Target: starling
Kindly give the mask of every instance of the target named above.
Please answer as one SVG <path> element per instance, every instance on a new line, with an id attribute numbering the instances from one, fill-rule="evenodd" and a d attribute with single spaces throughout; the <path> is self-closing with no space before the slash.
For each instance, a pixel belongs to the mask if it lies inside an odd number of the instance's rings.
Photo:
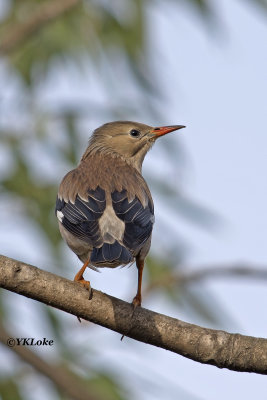
<path id="1" fill-rule="evenodd" d="M 158 138 L 170 132 L 183 128 L 183 125 L 153 127 L 140 123 L 128 121 L 118 121 L 105 124 L 95 130 L 90 138 L 88 147 L 82 157 L 78 167 L 66 174 L 60 185 L 56 203 L 56 213 L 62 237 L 70 248 L 84 264 L 73 279 L 89 289 L 91 284 L 83 278 L 83 273 L 87 267 L 94 269 L 105 267 L 113 268 L 126 265 L 135 261 L 138 271 L 138 278 L 137 293 L 132 302 L 135 307 L 141 305 L 141 292 L 142 276 L 145 259 L 149 251 L 154 220 L 154 209 L 153 202 L 149 188 L 141 173 L 143 160 L 147 152 Z"/>

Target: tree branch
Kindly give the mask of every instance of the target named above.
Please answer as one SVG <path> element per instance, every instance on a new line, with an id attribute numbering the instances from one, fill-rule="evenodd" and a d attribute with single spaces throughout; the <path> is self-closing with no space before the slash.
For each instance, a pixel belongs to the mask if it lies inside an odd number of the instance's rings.
<path id="1" fill-rule="evenodd" d="M 16 49 L 16 47 L 27 40 L 31 36 L 36 33 L 40 30 L 48 23 L 54 20 L 77 5 L 81 0 L 63 0 L 57 1 L 51 0 L 38 7 L 37 11 L 32 14 L 25 22 L 16 26 L 12 25 L 5 35 L 2 38 L 0 45 L 0 54 L 6 54 Z"/>
<path id="2" fill-rule="evenodd" d="M 133 315 L 132 305 L 123 301 L 93 289 L 91 299 L 88 299 L 88 291 L 76 283 L 29 265 L 0 255 L 0 286 L 9 290 L 52 306 L 142 342 L 166 349 L 201 363 L 214 365 L 220 368 L 227 368 L 231 370 L 267 374 L 267 339 L 250 337 L 237 334 L 232 334 L 219 330 L 208 329 L 138 307 Z"/>

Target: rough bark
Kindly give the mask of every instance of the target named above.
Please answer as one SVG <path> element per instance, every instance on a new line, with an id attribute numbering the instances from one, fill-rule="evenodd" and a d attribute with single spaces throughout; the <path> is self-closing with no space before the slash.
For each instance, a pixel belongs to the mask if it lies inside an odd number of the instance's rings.
<path id="1" fill-rule="evenodd" d="M 30 265 L 9 258 L 4 256 L 0 256 L 0 287 L 36 300 L 107 328 L 139 341 L 166 349 L 201 363 L 214 365 L 220 368 L 227 368 L 231 370 L 267 374 L 267 339 L 253 337 L 230 333 L 223 331 L 204 328 L 142 308 L 137 308 L 133 315 L 132 305 L 123 301 L 93 289 L 89 300 L 87 290 L 76 283 Z"/>

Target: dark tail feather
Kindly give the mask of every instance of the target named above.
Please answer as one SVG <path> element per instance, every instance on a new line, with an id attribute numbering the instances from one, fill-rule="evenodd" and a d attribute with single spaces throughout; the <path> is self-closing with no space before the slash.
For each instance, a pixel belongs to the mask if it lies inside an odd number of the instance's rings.
<path id="1" fill-rule="evenodd" d="M 126 264 L 130 263 L 133 259 L 132 255 L 129 250 L 127 250 L 124 246 L 120 245 L 116 240 L 113 244 L 104 243 L 102 247 L 98 248 L 94 248 L 91 254 L 90 262 L 93 264 L 115 264 L 115 266 Z"/>

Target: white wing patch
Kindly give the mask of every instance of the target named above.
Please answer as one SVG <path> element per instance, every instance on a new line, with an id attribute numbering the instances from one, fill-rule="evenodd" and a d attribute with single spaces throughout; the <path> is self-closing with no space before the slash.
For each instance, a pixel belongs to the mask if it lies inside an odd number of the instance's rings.
<path id="1" fill-rule="evenodd" d="M 57 214 L 57 218 L 62 224 L 62 222 L 64 215 L 61 211 L 57 211 L 56 216 Z"/>
<path id="2" fill-rule="evenodd" d="M 123 239 L 124 232 L 125 228 L 125 225 L 123 221 L 117 217 L 112 206 L 108 205 L 105 210 L 103 214 L 99 220 L 99 226 L 101 233 L 101 234 L 105 241 L 109 243 L 113 243 L 117 239 L 120 243 Z"/>

